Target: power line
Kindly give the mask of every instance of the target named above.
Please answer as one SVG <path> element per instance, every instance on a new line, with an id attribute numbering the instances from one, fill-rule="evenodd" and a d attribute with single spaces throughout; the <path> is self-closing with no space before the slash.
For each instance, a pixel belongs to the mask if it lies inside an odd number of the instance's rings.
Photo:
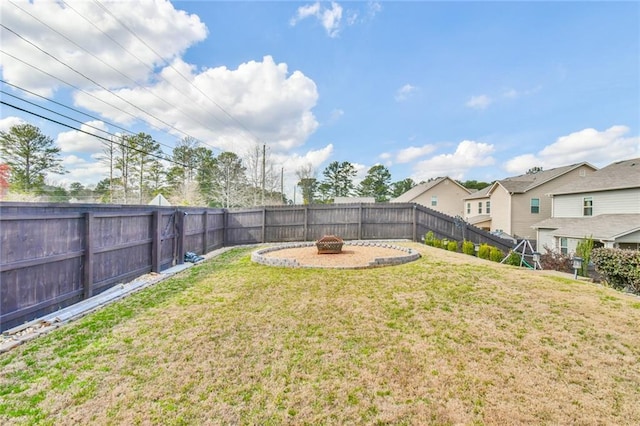
<path id="1" fill-rule="evenodd" d="M 0 52 L 36 70 L 73 88 L 107 105 L 136 119 L 138 119 L 138 117 L 124 110 L 121 110 L 104 100 L 84 90 L 77 86 L 47 72 L 33 65 L 18 58 L 0 48 Z M 64 107 L 88 116 L 89 117 L 99 120 L 108 124 L 110 123 L 97 117 L 84 113 L 55 101 L 51 100 L 53 102 Z M 128 133 L 133 135 L 135 133 L 114 124 L 114 126 L 123 130 Z M 28 93 L 34 93 L 15 85 L 4 82 L 23 91 L 24 90 Z M 151 127 L 164 133 L 162 129 L 150 123 L 147 124 Z M 158 142 L 162 145 L 173 150 L 174 147 Z M 185 135 L 197 141 L 197 139 L 187 134 Z M 49 99 L 36 94 L 35 95 L 45 99 Z M 59 115 L 63 114 L 55 113 Z"/>
<path id="2" fill-rule="evenodd" d="M 187 118 L 194 119 L 194 117 L 190 116 L 179 108 L 177 108 L 166 100 L 150 90 L 102 59 L 98 56 L 91 52 L 54 28 L 52 27 L 10 0 L 9 1 L 11 4 L 47 28 L 74 45 L 117 73 L 133 83 L 135 85 L 141 88 L 168 106 L 174 108 Z M 98 27 L 85 17 L 72 8 L 73 11 L 95 27 L 99 29 Z M 205 129 L 209 127 L 196 119 L 194 120 Z M 143 61 L 136 57 L 135 57 L 139 62 L 145 65 Z M 182 93 L 176 87 L 172 85 L 178 93 Z M 122 46 L 118 42 L 118 46 Z"/>
<path id="3" fill-rule="evenodd" d="M 134 134 L 131 132 L 127 129 L 116 124 L 107 121 L 101 118 L 87 113 L 66 105 L 62 103 L 49 98 L 45 97 L 34 92 L 1 79 L 0 80 L 3 84 L 13 87 L 31 95 L 42 99 L 55 104 L 62 107 L 73 111 L 91 118 L 105 123 L 112 127 L 122 130 L 127 133 Z"/>
<path id="4" fill-rule="evenodd" d="M 20 111 L 37 117 L 68 128 L 97 138 L 120 146 L 122 147 L 131 149 L 139 153 L 182 166 L 188 169 L 187 165 L 176 161 L 165 156 L 162 156 L 145 151 L 138 148 L 127 146 L 120 142 L 115 141 L 86 131 L 42 115 L 25 109 L 9 103 L 3 100 L 0 100 L 0 104 L 2 104 Z"/>
<path id="5" fill-rule="evenodd" d="M 107 134 L 114 137 L 118 137 L 119 136 L 110 132 L 91 125 L 66 115 L 43 106 L 19 97 L 15 95 L 2 90 L 0 92 L 23 102 L 29 104 L 70 120 L 80 124 L 94 129 Z M 158 141 L 155 141 L 160 145 L 170 149 L 174 149 L 171 146 Z M 61 104 L 59 104 L 67 108 L 80 113 L 81 114 L 85 114 L 80 111 L 74 109 Z M 126 129 L 124 129 L 127 134 L 134 135 L 136 134 Z M 41 98 L 49 100 L 44 97 Z M 19 86 L 11 85 L 17 87 Z"/>
<path id="6" fill-rule="evenodd" d="M 170 128 L 171 128 L 189 137 L 194 137 L 179 129 L 139 107 L 126 99 L 115 93 L 89 77 L 65 63 L 27 39 L 8 27 L 1 23 L 0 22 L 0 27 L 12 33 L 19 38 L 62 65 L 111 94 L 136 109 Z M 16 56 L 11 55 L 4 51 L 1 52 L 7 54 L 17 60 Z M 119 111 L 125 112 L 123 109 Z M 97 99 L 99 98 L 93 96 Z M 22 61 L 20 62 L 27 63 Z M 84 93 L 88 92 L 83 91 Z M 134 116 L 132 117 L 139 118 Z"/>
<path id="7" fill-rule="evenodd" d="M 117 17 L 105 6 L 98 0 L 93 0 L 96 4 L 120 24 L 124 28 L 135 37 L 160 59 L 164 64 L 172 69 L 184 80 L 206 98 L 227 116 L 241 127 L 258 142 L 263 142 L 260 138 L 252 133 L 251 130 L 240 121 L 232 115 L 223 107 L 209 96 L 185 76 L 170 63 L 166 60 L 131 29 Z"/>

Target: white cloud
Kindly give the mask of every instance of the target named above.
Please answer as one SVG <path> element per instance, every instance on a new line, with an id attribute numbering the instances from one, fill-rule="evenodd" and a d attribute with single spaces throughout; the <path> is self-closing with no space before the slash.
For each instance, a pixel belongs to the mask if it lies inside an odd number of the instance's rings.
<path id="1" fill-rule="evenodd" d="M 504 90 L 502 94 L 503 98 L 511 99 L 515 99 L 534 94 L 538 92 L 542 89 L 542 86 L 537 86 L 530 89 L 522 90 L 518 90 L 511 88 Z"/>
<path id="2" fill-rule="evenodd" d="M 401 150 L 396 154 L 395 161 L 397 163 L 407 163 L 429 154 L 436 150 L 436 146 L 427 144 L 420 147 L 416 147 L 412 146 Z"/>
<path id="3" fill-rule="evenodd" d="M 4 118 L 0 119 L 0 131 L 7 132 L 11 127 L 26 123 L 21 118 L 13 116 L 11 116 Z"/>
<path id="4" fill-rule="evenodd" d="M 143 0 L 132 2 L 104 0 L 100 3 L 141 39 L 127 31 L 120 23 L 94 3 L 81 0 L 69 0 L 64 3 L 48 0 L 35 0 L 31 2 L 0 2 L 0 12 L 4 25 L 51 55 L 47 55 L 9 31 L 3 31 L 2 48 L 9 54 L 2 57 L 2 75 L 6 81 L 45 96 L 51 96 L 57 87 L 66 86 L 62 82 L 43 73 L 39 69 L 75 86 L 86 88 L 95 86 L 84 75 L 106 87 L 112 88 L 148 80 L 152 73 L 153 68 L 180 55 L 190 46 L 206 37 L 207 29 L 196 15 L 190 15 L 178 10 L 167 0 Z M 34 24 L 34 17 L 44 22 L 55 31 L 43 25 Z M 161 58 L 144 44 L 161 53 Z M 13 55 L 31 66 L 8 56 Z M 81 48 L 67 40 L 74 40 Z"/>
<path id="5" fill-rule="evenodd" d="M 265 56 L 261 62 L 251 61 L 241 64 L 235 71 L 224 67 L 207 69 L 197 73 L 194 67 L 179 60 L 161 71 L 163 79 L 154 85 L 149 85 L 145 88 L 128 88 L 114 91 L 122 98 L 141 106 L 150 113 L 179 129 L 222 150 L 244 152 L 258 141 L 265 142 L 275 151 L 289 150 L 302 145 L 319 125 L 312 111 L 319 97 L 315 83 L 299 71 L 289 72 L 286 63 L 276 64 L 271 56 Z M 78 105 L 99 112 L 110 120 L 126 124 L 131 122 L 131 117 L 122 111 L 136 112 L 121 100 L 111 101 L 122 110 L 111 109 L 85 93 L 75 93 L 75 101 Z M 179 138 L 185 136 L 162 123 L 154 122 L 153 124 L 173 133 Z M 94 91 L 93 95 L 99 98 L 113 97 L 104 91 Z M 176 70 L 187 78 L 188 82 L 178 76 Z M 208 94 L 216 94 L 214 99 Z"/>
<path id="6" fill-rule="evenodd" d="M 333 144 L 329 144 L 321 149 L 307 151 L 304 155 L 281 153 L 274 153 L 271 158 L 275 164 L 281 164 L 283 169 L 284 183 L 285 191 L 290 199 L 294 198 L 293 193 L 296 188 L 298 180 L 296 173 L 299 169 L 310 165 L 319 175 L 321 171 L 320 166 L 331 157 L 334 149 Z"/>
<path id="7" fill-rule="evenodd" d="M 289 22 L 291 26 L 296 26 L 299 22 L 308 18 L 315 18 L 322 26 L 329 37 L 334 38 L 338 37 L 341 30 L 344 26 L 351 26 L 368 22 L 372 20 L 382 9 L 381 3 L 374 1 L 367 2 L 364 10 L 351 9 L 345 10 L 339 3 L 332 1 L 329 8 L 318 2 L 305 5 L 298 8 L 295 15 Z M 357 3 L 350 3 L 350 5 L 357 7 L 362 7 Z"/>
<path id="8" fill-rule="evenodd" d="M 81 125 L 80 129 L 87 133 L 74 130 L 59 133 L 56 142 L 62 153 L 73 152 L 77 152 L 93 154 L 102 151 L 103 147 L 102 140 L 90 135 L 97 135 L 106 138 L 110 136 L 106 133 L 108 129 L 106 125 L 101 121 L 90 121 Z"/>
<path id="9" fill-rule="evenodd" d="M 333 124 L 339 121 L 344 115 L 344 110 L 340 109 L 335 109 L 331 111 L 330 117 L 328 121 L 328 124 Z"/>
<path id="10" fill-rule="evenodd" d="M 299 7 L 297 10 L 296 16 L 290 20 L 290 25 L 294 26 L 303 19 L 314 17 L 319 21 L 326 31 L 329 36 L 333 38 L 337 37 L 339 33 L 343 10 L 342 6 L 335 2 L 331 2 L 331 8 L 324 8 L 318 1 L 316 3 Z M 349 22 L 353 22 L 353 18 L 351 15 Z"/>
<path id="11" fill-rule="evenodd" d="M 66 155 L 63 159 L 62 163 L 68 173 L 63 175 L 51 174 L 47 174 L 47 180 L 53 182 L 57 185 L 68 186 L 74 182 L 79 182 L 86 186 L 90 185 L 94 185 L 105 178 L 109 176 L 109 168 L 107 164 L 98 162 L 90 161 L 75 155 Z"/>
<path id="12" fill-rule="evenodd" d="M 426 181 L 430 178 L 448 176 L 454 179 L 462 179 L 467 171 L 474 168 L 494 165 L 495 159 L 490 155 L 495 151 L 494 145 L 466 140 L 459 143 L 454 153 L 438 155 L 430 159 L 422 161 L 416 164 L 412 177 L 417 182 Z"/>
<path id="13" fill-rule="evenodd" d="M 367 5 L 367 15 L 369 19 L 373 19 L 382 9 L 382 5 L 380 2 L 376 1 L 369 1 Z"/>
<path id="14" fill-rule="evenodd" d="M 412 96 L 418 89 L 417 87 L 413 86 L 410 84 L 406 84 L 397 90 L 395 95 L 394 97 L 397 102 L 401 102 L 406 100 Z"/>
<path id="15" fill-rule="evenodd" d="M 633 158 L 640 155 L 640 136 L 626 136 L 630 130 L 627 126 L 617 125 L 603 131 L 589 128 L 560 137 L 554 142 L 536 153 L 524 154 L 513 158 L 505 163 L 504 168 L 507 172 L 514 174 L 524 173 L 532 167 L 538 166 L 548 169 L 577 163 L 585 161 L 600 167 L 622 159 Z"/>
<path id="16" fill-rule="evenodd" d="M 466 102 L 466 106 L 471 108 L 478 109 L 485 109 L 493 102 L 491 98 L 489 96 L 485 95 L 480 95 L 478 96 L 473 96 Z"/>

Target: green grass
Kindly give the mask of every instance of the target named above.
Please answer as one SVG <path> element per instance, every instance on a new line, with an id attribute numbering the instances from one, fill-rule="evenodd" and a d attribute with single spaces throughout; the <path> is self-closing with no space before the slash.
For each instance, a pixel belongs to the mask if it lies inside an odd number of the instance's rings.
<path id="1" fill-rule="evenodd" d="M 638 298 L 595 285 L 485 261 L 424 246 L 411 245 L 423 253 L 421 260 L 400 266 L 360 270 L 288 269 L 252 264 L 248 249 L 234 249 L 0 356 L 0 423 L 5 424 L 294 424 L 640 424 L 640 370 L 640 313 Z"/>

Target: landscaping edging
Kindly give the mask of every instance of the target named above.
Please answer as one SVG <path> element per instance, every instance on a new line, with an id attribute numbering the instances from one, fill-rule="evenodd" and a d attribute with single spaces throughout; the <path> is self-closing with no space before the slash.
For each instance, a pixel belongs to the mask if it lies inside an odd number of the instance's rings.
<path id="1" fill-rule="evenodd" d="M 254 251 L 250 257 L 253 262 L 269 266 L 297 268 L 314 268 L 337 269 L 363 269 L 404 264 L 416 260 L 421 257 L 419 252 L 411 248 L 394 245 L 384 242 L 355 240 L 357 241 L 345 241 L 343 246 L 379 247 L 393 249 L 407 254 L 401 254 L 397 256 L 387 257 L 378 257 L 365 266 L 330 266 L 308 265 L 301 265 L 296 259 L 271 257 L 263 256 L 264 254 L 285 249 L 296 248 L 314 247 L 316 242 L 300 242 L 280 244 Z"/>

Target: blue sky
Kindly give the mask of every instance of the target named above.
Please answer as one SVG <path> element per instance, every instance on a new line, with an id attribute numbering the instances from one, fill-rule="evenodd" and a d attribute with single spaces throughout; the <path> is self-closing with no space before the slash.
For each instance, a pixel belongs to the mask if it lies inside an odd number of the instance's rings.
<path id="1" fill-rule="evenodd" d="M 640 2 L 322 2 L 106 1 L 10 1 L 2 1 L 2 80 L 100 117 L 90 125 L 116 134 L 124 129 L 151 133 L 167 152 L 185 135 L 194 136 L 216 153 L 232 150 L 242 157 L 257 144 L 267 144 L 270 162 L 284 170 L 286 192 L 292 199 L 297 169 L 311 164 L 320 179 L 324 168 L 332 161 L 355 163 L 361 178 L 375 163 L 387 165 L 395 182 L 409 177 L 417 182 L 438 176 L 489 181 L 519 174 L 535 166 L 550 168 L 587 160 L 598 168 L 617 160 L 640 157 Z M 94 184 L 107 176 L 107 167 L 96 160 L 103 148 L 99 140 L 3 106 L 0 127 L 2 131 L 21 119 L 37 125 L 61 146 L 70 174 L 50 177 L 52 182 Z M 1 90 L 52 107 L 4 83 Z M 40 68 L 82 89 L 82 93 L 36 70 Z M 157 120 L 152 128 L 144 122 L 145 112 Z"/>

